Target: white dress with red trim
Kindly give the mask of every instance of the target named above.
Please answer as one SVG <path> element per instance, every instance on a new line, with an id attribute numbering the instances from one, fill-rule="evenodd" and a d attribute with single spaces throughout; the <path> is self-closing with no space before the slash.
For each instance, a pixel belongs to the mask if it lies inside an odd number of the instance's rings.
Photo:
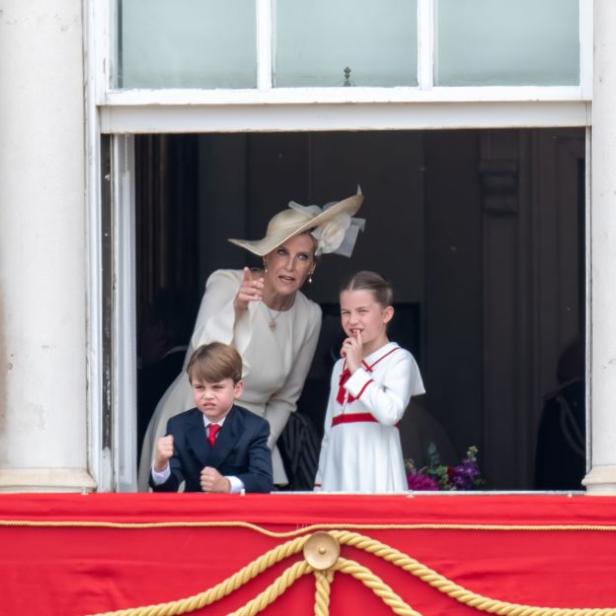
<path id="1" fill-rule="evenodd" d="M 411 397 L 426 393 L 418 366 L 412 354 L 391 341 L 365 358 L 362 367 L 350 376 L 342 359 L 334 365 L 331 380 L 331 385 L 318 470 L 315 483 L 322 491 L 337 491 L 367 493 L 401 492 L 408 489 L 400 439 L 397 425 L 408 406 Z"/>

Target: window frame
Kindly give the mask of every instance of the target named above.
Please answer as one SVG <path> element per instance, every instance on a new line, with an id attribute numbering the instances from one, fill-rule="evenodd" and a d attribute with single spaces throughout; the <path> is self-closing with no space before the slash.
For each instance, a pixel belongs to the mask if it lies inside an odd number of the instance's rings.
<path id="1" fill-rule="evenodd" d="M 89 466 L 100 491 L 131 490 L 135 477 L 129 461 L 133 451 L 121 441 L 120 425 L 126 430 L 131 421 L 122 414 L 122 404 L 132 404 L 136 390 L 134 357 L 135 331 L 134 310 L 130 297 L 133 281 L 131 244 L 132 203 L 127 194 L 127 166 L 133 135 L 143 133 L 167 133 L 443 129 L 552 127 L 586 127 L 589 162 L 593 67 L 593 0 L 579 0 L 580 82 L 578 86 L 435 87 L 433 81 L 435 0 L 418 0 L 418 87 L 385 88 L 273 88 L 271 81 L 272 55 L 272 0 L 257 0 L 257 88 L 248 90 L 208 90 L 196 89 L 122 90 L 111 87 L 115 60 L 115 0 L 82 0 L 84 18 L 86 183 L 88 287 L 88 367 Z M 112 252 L 119 284 L 113 297 L 117 319 L 114 323 L 112 360 L 115 382 L 107 383 L 104 370 L 103 259 L 102 185 L 106 181 L 117 187 L 123 173 L 122 189 L 113 189 L 113 208 L 117 234 Z M 591 339 L 590 308 L 590 163 L 586 173 L 586 291 L 587 339 Z M 103 397 L 113 395 L 113 440 L 111 448 L 104 446 Z M 101 169 L 101 137 L 109 134 L 113 168 L 107 177 Z M 590 394 L 587 390 L 587 451 L 590 455 Z M 587 360 L 587 384 L 590 377 L 590 364 Z"/>
<path id="2" fill-rule="evenodd" d="M 272 88 L 272 58 L 273 0 L 256 0 L 257 58 L 257 88 L 250 89 L 117 89 L 112 86 L 117 0 L 104 0 L 91 8 L 93 20 L 94 50 L 98 57 L 96 64 L 96 102 L 101 112 L 101 131 L 105 133 L 244 131 L 259 130 L 324 130 L 444 128 L 551 126 L 589 126 L 592 95 L 592 0 L 579 0 L 580 84 L 576 86 L 511 86 L 435 87 L 433 79 L 435 10 L 436 0 L 417 0 L 418 28 L 417 87 Z M 482 109 L 480 114 L 471 113 L 474 106 Z"/>

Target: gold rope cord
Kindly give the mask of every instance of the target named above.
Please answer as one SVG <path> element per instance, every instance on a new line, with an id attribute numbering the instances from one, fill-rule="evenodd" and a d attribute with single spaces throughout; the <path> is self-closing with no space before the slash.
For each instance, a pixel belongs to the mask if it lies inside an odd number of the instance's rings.
<path id="1" fill-rule="evenodd" d="M 362 582 L 365 586 L 369 588 L 396 614 L 402 616 L 421 616 L 421 614 L 413 609 L 407 604 L 386 584 L 377 575 L 373 573 L 367 568 L 354 561 L 340 557 L 335 565 L 336 571 L 341 571 L 350 575 Z"/>
<path id="2" fill-rule="evenodd" d="M 223 581 L 208 590 L 184 599 L 143 607 L 120 610 L 98 614 L 97 616 L 148 616 L 169 616 L 187 613 L 211 604 L 225 597 L 273 565 L 286 558 L 299 552 L 303 547 L 308 537 L 304 536 L 287 542 L 270 550 Z M 280 593 L 274 597 L 272 601 L 289 586 L 282 588 L 280 580 L 291 583 L 308 571 L 303 570 L 293 579 L 289 578 L 289 568 L 275 582 L 277 589 L 282 589 Z M 306 561 L 300 561 L 295 565 L 307 566 Z M 260 595 L 272 596 L 268 591 L 270 587 Z"/>
<path id="3" fill-rule="evenodd" d="M 67 528 L 106 528 L 122 530 L 139 530 L 173 528 L 206 528 L 211 527 L 248 529 L 272 538 L 289 538 L 320 530 L 334 530 L 340 528 L 340 524 L 331 524 L 323 523 L 306 525 L 291 531 L 273 531 L 256 524 L 239 520 L 235 521 L 155 522 L 123 522 L 59 520 L 55 521 L 35 520 L 0 520 L 0 527 Z M 565 532 L 577 531 L 588 532 L 616 532 L 616 525 L 594 525 L 564 524 L 557 525 L 543 524 L 536 525 L 510 524 L 430 523 L 418 523 L 414 524 L 345 524 L 345 528 L 357 530 L 461 530 L 484 531 Z"/>
<path id="4" fill-rule="evenodd" d="M 403 569 L 456 601 L 480 611 L 507 616 L 616 616 L 616 608 L 553 608 L 523 605 L 493 599 L 473 592 L 459 585 L 405 554 L 372 538 L 348 531 L 334 531 L 330 533 L 341 543 L 371 553 Z M 346 571 L 354 575 L 355 569 L 348 567 Z M 346 561 L 360 567 L 362 566 L 352 561 Z"/>
<path id="5" fill-rule="evenodd" d="M 506 616 L 616 616 L 616 608 L 555 608 L 523 605 L 498 600 L 475 593 L 459 585 L 407 555 L 381 542 L 361 534 L 345 530 L 337 530 L 298 537 L 267 552 L 213 588 L 188 598 L 161 604 L 103 613 L 91 616 L 168 616 L 187 613 L 211 604 L 236 590 L 274 564 L 303 550 L 305 559 L 297 561 L 289 567 L 263 591 L 229 616 L 253 616 L 264 610 L 305 574 L 313 573 L 315 577 L 315 616 L 328 616 L 331 583 L 334 572 L 344 573 L 352 576 L 369 588 L 398 616 L 421 616 L 374 573 L 359 563 L 339 556 L 339 552 L 332 548 L 333 558 L 327 562 L 329 548 L 323 546 L 324 536 L 337 547 L 340 544 L 368 552 L 391 563 L 428 584 L 443 594 L 458 602 L 481 612 Z M 317 551 L 308 552 L 309 544 L 316 536 L 320 536 Z M 317 559 L 322 555 L 326 558 L 323 562 Z M 310 564 L 324 562 L 323 566 Z"/>
<path id="6" fill-rule="evenodd" d="M 327 616 L 329 613 L 329 605 L 331 586 L 331 582 L 333 579 L 333 570 L 329 571 L 315 571 L 315 603 L 314 612 L 315 616 Z"/>

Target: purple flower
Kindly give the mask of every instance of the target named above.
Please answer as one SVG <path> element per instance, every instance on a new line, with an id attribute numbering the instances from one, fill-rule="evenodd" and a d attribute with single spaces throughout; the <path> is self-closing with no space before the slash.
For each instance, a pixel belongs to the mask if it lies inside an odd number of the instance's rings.
<path id="1" fill-rule="evenodd" d="M 409 490 L 420 491 L 435 491 L 439 490 L 439 485 L 437 481 L 431 477 L 416 472 L 414 473 L 410 472 L 407 476 Z"/>
<path id="2" fill-rule="evenodd" d="M 478 451 L 476 446 L 469 447 L 461 463 L 454 466 L 448 466 L 440 463 L 439 457 L 435 447 L 432 442 L 428 449 L 430 460 L 428 465 L 418 468 L 412 459 L 406 460 L 407 476 L 409 489 L 418 491 L 455 490 L 470 490 L 477 489 L 485 483 L 483 479 L 478 465 L 477 456 Z"/>
<path id="3" fill-rule="evenodd" d="M 475 461 L 467 459 L 460 464 L 454 467 L 451 475 L 450 480 L 455 489 L 460 490 L 470 490 L 476 487 L 476 483 L 480 476 L 480 473 Z"/>

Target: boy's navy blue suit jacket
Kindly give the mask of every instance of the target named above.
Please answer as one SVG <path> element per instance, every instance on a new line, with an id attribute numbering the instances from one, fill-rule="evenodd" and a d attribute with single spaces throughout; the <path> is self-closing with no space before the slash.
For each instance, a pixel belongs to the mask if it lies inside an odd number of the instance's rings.
<path id="1" fill-rule="evenodd" d="M 177 491 L 181 482 L 185 481 L 185 492 L 201 492 L 200 473 L 205 466 L 215 467 L 222 475 L 237 477 L 243 482 L 246 492 L 268 492 L 272 490 L 272 468 L 271 453 L 267 445 L 267 439 L 269 435 L 269 425 L 267 421 L 242 407 L 234 405 L 226 416 L 224 423 L 217 436 L 215 446 L 211 447 L 207 441 L 203 415 L 196 407 L 168 419 L 166 434 L 174 436 L 174 454 L 170 461 L 171 474 L 167 481 L 157 486 L 153 482 L 150 474 L 150 485 L 154 491 Z"/>

